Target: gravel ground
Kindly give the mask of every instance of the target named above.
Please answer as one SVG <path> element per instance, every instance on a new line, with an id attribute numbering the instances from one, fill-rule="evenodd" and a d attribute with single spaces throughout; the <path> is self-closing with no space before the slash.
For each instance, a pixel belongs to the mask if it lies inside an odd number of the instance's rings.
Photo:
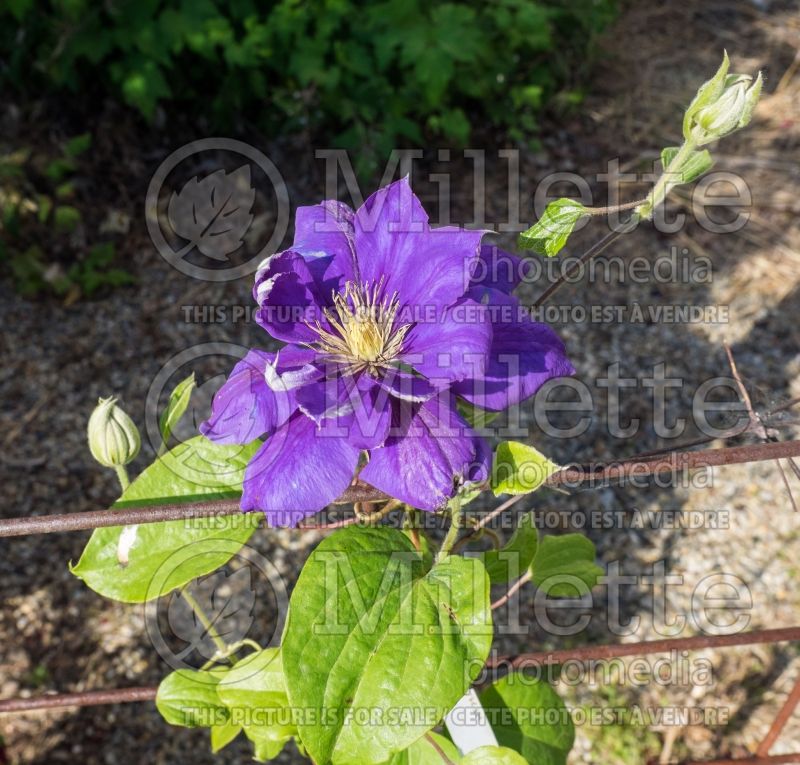
<path id="1" fill-rule="evenodd" d="M 730 342 L 757 409 L 763 413 L 800 394 L 798 201 L 792 196 L 800 173 L 800 79 L 796 75 L 800 28 L 797 3 L 706 2 L 631 5 L 607 38 L 586 109 L 549 130 L 540 150 L 522 153 L 523 210 L 530 210 L 530 195 L 541 177 L 558 169 L 596 176 L 614 156 L 627 171 L 642 171 L 662 147 L 677 143 L 680 111 L 727 47 L 740 71 L 766 69 L 767 93 L 750 128 L 714 150 L 718 169 L 740 173 L 752 191 L 751 221 L 740 232 L 714 236 L 690 220 L 680 233 L 667 236 L 646 225 L 616 244 L 612 255 L 654 261 L 674 247 L 688 248 L 687 263 L 709 257 L 712 278 L 631 284 L 617 279 L 565 287 L 552 302 L 558 307 L 691 305 L 727 307 L 730 316 L 722 323 L 618 322 L 556 322 L 594 399 L 594 414 L 586 432 L 571 440 L 554 440 L 536 432 L 530 439 L 559 462 L 607 460 L 673 446 L 695 436 L 691 422 L 679 439 L 663 439 L 654 431 L 651 392 L 640 382 L 663 362 L 667 376 L 684 382 L 667 396 L 667 421 L 690 416 L 694 391 L 705 380 L 728 372 L 722 340 Z M 213 285 L 181 275 L 158 256 L 147 237 L 140 207 L 150 175 L 173 146 L 154 145 L 126 168 L 116 182 L 126 188 L 103 199 L 131 199 L 130 266 L 139 283 L 97 300 L 65 304 L 25 301 L 6 283 L 0 284 L 0 390 L 3 439 L 0 473 L 6 491 L 3 517 L 99 509 L 115 500 L 115 477 L 94 464 L 84 443 L 85 422 L 97 397 L 115 394 L 138 423 L 152 423 L 152 401 L 161 369 L 173 383 L 194 368 L 201 382 L 194 422 L 232 361 L 222 353 L 194 353 L 183 365 L 177 353 L 206 343 L 263 344 L 261 330 L 244 321 L 187 321 L 183 306 L 249 305 L 249 279 Z M 543 525 L 560 513 L 560 530 L 579 528 L 596 542 L 599 560 L 618 575 L 637 578 L 623 589 L 621 620 L 640 619 L 628 642 L 664 634 L 653 614 L 689 617 L 679 635 L 694 634 L 692 593 L 710 575 L 726 574 L 743 580 L 752 599 L 748 628 L 788 626 L 799 621 L 798 521 L 774 463 L 718 470 L 711 481 L 665 488 L 612 487 L 563 495 L 544 491 L 519 505 L 536 510 Z M 87 532 L 0 541 L 0 697 L 157 683 L 169 669 L 147 637 L 154 621 L 143 609 L 104 601 L 70 575 L 66 563 L 79 557 Z M 797 650 L 782 644 L 694 653 L 675 662 L 691 668 L 710 666 L 710 681 L 694 684 L 682 678 L 638 688 L 630 682 L 561 687 L 573 707 L 716 707 L 727 721 L 717 725 L 581 726 L 572 762 L 596 763 L 665 762 L 751 752 L 800 672 Z M 249 748 L 241 741 L 212 758 L 204 731 L 168 728 L 150 704 L 0 717 L 0 762 L 25 763 L 231 763 L 249 760 Z M 264 581 L 252 584 L 241 560 L 214 587 L 237 605 L 233 628 L 267 641 L 277 625 L 276 595 Z M 506 652 L 618 640 L 608 627 L 606 592 L 601 587 L 584 634 L 556 639 L 537 625 L 525 634 L 499 636 L 497 649 Z M 268 560 L 289 590 L 316 536 L 259 531 L 251 541 L 250 560 Z M 270 145 L 267 152 L 284 172 L 293 205 L 316 201 L 323 193 L 322 178 L 307 153 Z M 635 436 L 615 439 L 607 429 L 605 390 L 595 382 L 616 361 L 622 375 L 641 381 L 623 397 L 623 416 L 642 419 Z M 490 223 L 506 216 L 507 169 L 490 138 L 486 141 Z M 471 219 L 471 162 L 451 164 L 456 223 Z M 158 617 L 185 636 L 193 627 L 179 601 Z M 627 521 L 605 528 L 578 523 L 596 511 L 623 512 Z M 800 751 L 800 723 L 792 721 L 773 751 Z M 524 590 L 516 604 L 522 623 L 537 624 L 532 590 Z M 697 528 L 659 528 L 654 519 L 674 516 L 706 518 Z M 666 574 L 683 580 L 660 593 L 647 583 L 662 563 Z M 108 116 L 96 126 L 102 141 L 114 146 L 115 124 Z M 691 210 L 689 196 L 679 190 L 669 205 L 674 213 Z M 597 238 L 597 227 L 579 233 L 573 252 Z M 795 435 L 791 416 L 776 421 L 782 439 Z M 426 201 L 437 197 L 423 170 L 419 190 Z M 276 761 L 304 762 L 290 747 Z M 154 455 L 146 438 L 138 469 Z M 539 284 L 524 287 L 528 301 L 542 290 Z M 511 617 L 506 608 L 497 612 L 498 622 Z M 623 193 L 635 199 L 643 184 Z"/>

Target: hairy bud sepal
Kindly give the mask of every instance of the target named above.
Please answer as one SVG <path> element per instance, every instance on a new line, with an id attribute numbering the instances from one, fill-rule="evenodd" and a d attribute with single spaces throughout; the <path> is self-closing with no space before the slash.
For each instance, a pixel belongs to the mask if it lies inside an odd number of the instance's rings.
<path id="1" fill-rule="evenodd" d="M 90 451 L 97 462 L 106 467 L 114 468 L 127 465 L 138 455 L 141 445 L 140 435 L 136 426 L 129 416 L 117 405 L 117 399 L 113 397 L 106 399 L 100 399 L 89 420 L 87 434 Z"/>
<path id="2" fill-rule="evenodd" d="M 763 81 L 761 73 L 754 77 L 744 74 L 729 74 L 729 60 L 726 52 L 722 64 L 716 74 L 699 89 L 697 94 L 685 113 L 683 127 L 684 138 L 698 147 L 720 139 L 745 126 L 750 122 L 753 110 L 760 97 Z"/>

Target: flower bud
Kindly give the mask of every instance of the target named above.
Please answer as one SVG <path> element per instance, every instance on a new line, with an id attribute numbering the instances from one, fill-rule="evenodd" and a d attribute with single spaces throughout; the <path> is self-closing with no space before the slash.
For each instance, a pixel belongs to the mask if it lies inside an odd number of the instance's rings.
<path id="1" fill-rule="evenodd" d="M 761 72 L 754 81 L 751 76 L 742 74 L 728 74 L 729 60 L 726 52 L 722 64 L 714 77 L 701 87 L 692 103 L 687 110 L 684 119 L 684 137 L 700 146 L 721 138 L 743 127 L 749 123 L 755 106 L 759 99 L 763 82 Z"/>
<path id="2" fill-rule="evenodd" d="M 139 431 L 129 416 L 116 405 L 117 398 L 100 399 L 89 420 L 88 427 L 88 439 L 90 451 L 95 459 L 102 465 L 109 467 L 123 466 L 131 462 L 138 454 L 141 444 Z"/>

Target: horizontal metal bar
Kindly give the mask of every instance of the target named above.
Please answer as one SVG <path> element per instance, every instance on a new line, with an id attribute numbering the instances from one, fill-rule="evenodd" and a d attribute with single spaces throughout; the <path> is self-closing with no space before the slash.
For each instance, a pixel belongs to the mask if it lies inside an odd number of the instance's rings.
<path id="1" fill-rule="evenodd" d="M 679 650 L 685 650 L 800 640 L 800 626 L 788 628 L 760 630 L 732 635 L 699 636 L 624 644 L 597 645 L 559 651 L 523 654 L 503 657 L 488 661 L 486 666 L 490 668 L 512 668 L 561 663 L 567 660 L 586 660 L 614 658 L 631 655 L 641 655 Z M 89 706 L 154 700 L 157 687 L 132 688 L 78 693 L 55 694 L 26 699 L 12 699 L 0 702 L 0 713 L 6 713 L 74 706 Z"/>
<path id="2" fill-rule="evenodd" d="M 157 687 L 134 687 L 128 688 L 61 694 L 51 694 L 30 698 L 19 698 L 0 701 L 0 713 L 15 713 L 27 711 L 42 710 L 66 707 L 82 707 L 139 702 L 152 701 L 156 698 Z"/>
<path id="3" fill-rule="evenodd" d="M 685 761 L 680 765 L 790 765 L 788 764 L 800 765 L 800 752 L 788 754 L 776 755 L 770 756 L 720 759 L 700 761 Z"/>
<path id="4" fill-rule="evenodd" d="M 589 646 L 546 652 L 527 653 L 487 660 L 486 666 L 490 668 L 521 669 L 525 667 L 543 666 L 563 663 L 567 661 L 584 661 L 608 659 L 681 650 L 697 650 L 702 649 L 788 641 L 800 641 L 800 626 L 786 628 L 768 629 L 724 635 L 700 635 L 683 638 L 670 638 L 659 640 Z"/>
<path id="5" fill-rule="evenodd" d="M 84 512 L 5 519 L 0 519 L 0 537 L 7 537 L 88 530 L 105 527 L 133 525 L 240 514 L 238 499 L 195 502 L 184 502 L 136 507 L 126 507 Z M 389 499 L 384 495 L 366 484 L 360 483 L 348 488 L 337 503 L 344 504 Z"/>
<path id="6" fill-rule="evenodd" d="M 668 455 L 632 459 L 610 464 L 590 467 L 571 466 L 563 469 L 548 477 L 547 484 L 551 486 L 578 485 L 582 483 L 661 474 L 667 472 L 675 473 L 682 470 L 738 464 L 800 456 L 800 440 L 786 442 L 762 443 L 722 449 L 675 452 Z M 187 503 L 180 503 L 64 514 L 5 519 L 0 519 L 0 537 L 6 537 L 86 530 L 102 527 L 131 525 L 235 514 L 239 511 L 237 499 Z M 384 501 L 390 498 L 363 482 L 357 482 L 346 490 L 335 504 Z M 300 530 L 329 530 L 347 524 L 349 520 L 329 524 L 304 524 Z"/>

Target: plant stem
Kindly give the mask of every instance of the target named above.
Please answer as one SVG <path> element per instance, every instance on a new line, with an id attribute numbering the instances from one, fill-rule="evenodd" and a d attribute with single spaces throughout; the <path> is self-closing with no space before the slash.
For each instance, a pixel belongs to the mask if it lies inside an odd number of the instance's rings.
<path id="1" fill-rule="evenodd" d="M 381 508 L 375 511 L 363 513 L 357 513 L 358 521 L 359 523 L 367 525 L 373 525 L 377 523 L 392 511 L 404 503 L 399 500 L 390 500 Z M 357 508 L 361 503 L 355 503 Z"/>
<path id="2" fill-rule="evenodd" d="M 604 250 L 620 236 L 634 230 L 639 220 L 639 215 L 635 212 L 627 223 L 621 228 L 609 231 L 605 236 L 590 247 L 569 268 L 566 273 L 562 273 L 533 303 L 532 307 L 539 307 L 569 279 L 573 276 L 590 260 Z"/>
<path id="3" fill-rule="evenodd" d="M 420 535 L 417 526 L 417 513 L 416 509 L 406 505 L 405 508 L 403 520 L 403 527 L 408 533 L 412 543 L 418 553 L 421 549 Z"/>
<path id="4" fill-rule="evenodd" d="M 585 207 L 584 210 L 585 214 L 596 216 L 602 215 L 606 215 L 612 212 L 624 211 L 636 208 L 646 203 L 647 202 L 647 198 L 631 202 L 616 205 L 600 207 Z"/>
<path id="5" fill-rule="evenodd" d="M 461 510 L 461 505 L 460 500 L 456 497 L 453 501 L 453 507 L 451 511 L 451 523 L 436 557 L 436 563 L 440 562 L 449 555 L 458 538 L 460 530 Z"/>
<path id="6" fill-rule="evenodd" d="M 181 591 L 181 595 L 193 611 L 220 653 L 225 654 L 229 649 L 227 644 L 218 633 L 214 625 L 196 599 L 189 593 L 188 585 Z"/>
<path id="7" fill-rule="evenodd" d="M 645 201 L 636 209 L 636 213 L 642 218 L 648 219 L 652 217 L 654 211 L 664 200 L 672 185 L 676 185 L 676 177 L 679 169 L 696 148 L 696 142 L 687 139 L 679 149 L 652 189 Z"/>
<path id="8" fill-rule="evenodd" d="M 123 465 L 118 465 L 114 467 L 123 493 L 126 491 L 130 484 L 127 468 Z"/>

